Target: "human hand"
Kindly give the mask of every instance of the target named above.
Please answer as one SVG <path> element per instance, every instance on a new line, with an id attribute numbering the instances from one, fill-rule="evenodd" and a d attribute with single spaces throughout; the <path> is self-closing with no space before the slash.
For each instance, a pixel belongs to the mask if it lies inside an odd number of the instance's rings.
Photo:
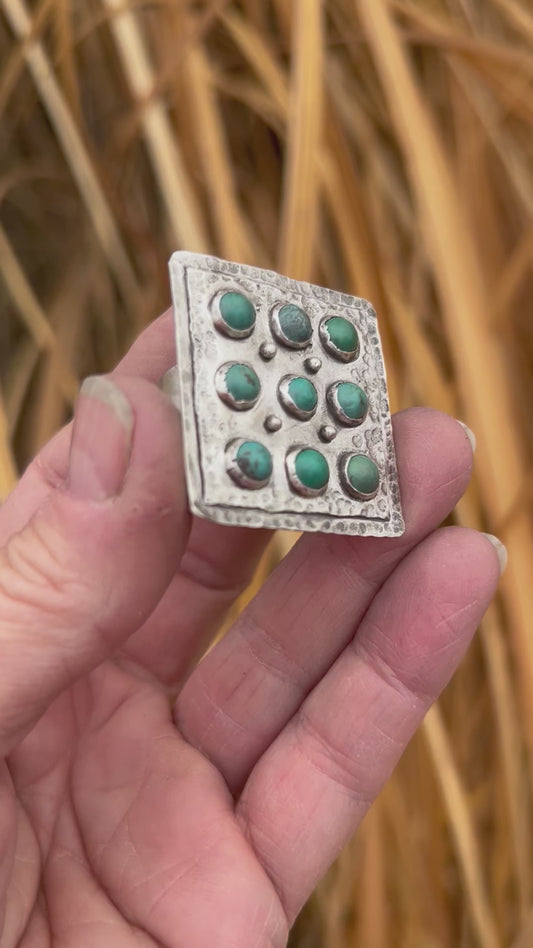
<path id="1" fill-rule="evenodd" d="M 155 383 L 173 363 L 172 321 L 167 313 L 144 333 L 109 380 L 88 383 L 78 402 L 74 425 L 61 431 L 34 461 L 0 512 L 0 881 L 0 943 L 1 947 L 122 948 L 157 945 L 178 948 L 282 948 L 299 908 L 367 811 L 427 710 L 452 675 L 497 585 L 500 564 L 494 547 L 482 534 L 459 528 L 435 529 L 465 491 L 473 463 L 469 441 L 457 422 L 432 410 L 411 409 L 393 418 L 406 530 L 400 540 L 303 535 L 220 643 L 195 667 L 227 608 L 245 586 L 269 535 L 264 531 L 219 526 L 189 517 L 183 480 L 178 414 Z"/>

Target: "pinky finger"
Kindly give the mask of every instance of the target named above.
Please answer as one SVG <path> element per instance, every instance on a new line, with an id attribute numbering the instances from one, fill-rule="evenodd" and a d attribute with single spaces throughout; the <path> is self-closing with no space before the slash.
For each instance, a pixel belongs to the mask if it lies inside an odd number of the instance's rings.
<path id="1" fill-rule="evenodd" d="M 237 812 L 243 829 L 276 887 L 291 924 L 305 900 L 349 838 L 386 781 L 427 710 L 446 685 L 467 648 L 473 634 L 495 590 L 500 570 L 494 546 L 481 534 L 458 528 L 438 529 L 404 559 L 378 593 L 350 644 L 254 768 L 241 796 Z"/>

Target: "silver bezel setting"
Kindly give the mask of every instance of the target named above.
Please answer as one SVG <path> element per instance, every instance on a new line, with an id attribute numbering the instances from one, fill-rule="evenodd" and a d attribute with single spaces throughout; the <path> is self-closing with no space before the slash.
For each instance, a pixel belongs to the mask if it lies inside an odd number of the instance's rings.
<path id="1" fill-rule="evenodd" d="M 269 483 L 271 476 L 261 481 L 248 477 L 242 470 L 239 465 L 237 459 L 237 454 L 241 446 L 250 441 L 256 441 L 255 437 L 246 438 L 236 438 L 229 442 L 225 449 L 226 471 L 235 483 L 244 488 L 255 491 L 262 489 Z"/>
<path id="2" fill-rule="evenodd" d="M 277 302 L 271 310 L 270 319 L 272 331 L 278 342 L 288 349 L 300 351 L 308 348 L 312 343 L 313 334 L 311 322 L 311 334 L 308 340 L 303 342 L 294 342 L 286 337 L 281 326 L 279 318 L 280 310 L 288 303 L 287 299 Z M 294 304 L 304 311 L 306 311 L 298 304 Z"/>
<path id="3" fill-rule="evenodd" d="M 331 476 L 331 471 L 329 471 L 328 479 L 322 488 L 315 489 L 311 488 L 301 482 L 296 472 L 295 463 L 297 455 L 303 450 L 309 449 L 309 445 L 303 444 L 294 446 L 288 453 L 285 459 L 285 467 L 290 488 L 301 496 L 308 498 L 315 498 L 321 496 L 326 492 Z M 311 450 L 317 450 L 316 448 Z"/>
<path id="4" fill-rule="evenodd" d="M 339 380 L 328 387 L 326 394 L 326 399 L 330 408 L 333 417 L 345 427 L 355 428 L 363 424 L 368 413 L 368 399 L 361 386 L 359 386 L 367 399 L 367 406 L 364 415 L 359 419 L 353 419 L 345 413 L 340 404 L 338 398 L 338 390 L 339 386 L 350 380 Z"/>
<path id="5" fill-rule="evenodd" d="M 294 402 L 290 394 L 289 389 L 291 381 L 305 377 L 294 375 L 286 375 L 280 381 L 278 387 L 278 393 L 279 399 L 284 408 L 290 415 L 303 421 L 310 420 L 316 414 L 318 403 L 318 392 L 317 395 L 317 402 L 313 409 L 307 411 L 298 407 Z M 316 393 L 316 386 L 308 379 L 304 379 L 312 385 Z"/>
<path id="6" fill-rule="evenodd" d="M 369 501 L 376 497 L 379 490 L 379 484 L 375 491 L 367 494 L 356 490 L 349 481 L 347 474 L 347 467 L 350 460 L 354 455 L 357 456 L 357 452 L 349 452 L 339 458 L 339 473 L 340 479 L 346 491 L 356 499 L 362 501 Z M 368 455 L 360 455 L 365 457 Z"/>
<path id="7" fill-rule="evenodd" d="M 331 340 L 325 324 L 334 314 L 330 313 L 321 320 L 319 326 L 319 336 L 323 347 L 326 352 L 338 360 L 344 363 L 348 363 L 355 362 L 359 356 L 361 348 L 359 333 L 356 326 L 354 324 L 358 340 L 357 349 L 346 352 L 338 348 Z M 348 317 L 343 316 L 348 322 L 353 322 Z"/>
<path id="8" fill-rule="evenodd" d="M 221 334 L 233 339 L 242 339 L 249 338 L 253 333 L 255 329 L 257 320 L 257 313 L 254 306 L 255 319 L 251 327 L 244 330 L 237 330 L 228 325 L 224 319 L 220 310 L 220 301 L 223 296 L 228 293 L 237 293 L 244 296 L 239 288 L 228 288 L 221 290 L 214 295 L 209 304 L 210 309 L 214 325 Z"/>
<path id="9" fill-rule="evenodd" d="M 375 311 L 368 301 L 317 285 L 295 281 L 272 271 L 187 252 L 177 252 L 171 257 L 170 266 L 178 360 L 169 394 L 180 413 L 188 500 L 193 514 L 221 524 L 289 530 L 367 536 L 400 536 L 404 531 L 385 372 Z M 332 444 L 319 441 L 319 429 L 332 423 L 325 395 L 328 386 L 339 379 L 339 361 L 323 351 L 318 331 L 321 320 L 339 314 L 352 320 L 359 334 L 360 352 L 356 362 L 346 367 L 346 377 L 359 383 L 369 398 L 369 411 L 364 423 L 355 429 L 339 426 Z M 279 414 L 278 383 L 283 374 L 305 375 L 304 361 L 308 357 L 320 358 L 322 366 L 313 380 L 319 394 L 319 408 L 308 423 L 286 417 L 280 430 L 267 434 L 263 426 L 267 415 Z M 236 439 L 260 441 L 272 454 L 273 470 L 269 483 L 263 488 L 244 489 L 225 474 L 226 444 Z M 288 484 L 285 457 L 293 445 L 300 444 L 322 450 L 329 464 L 330 478 L 326 493 L 307 498 L 293 492 Z M 287 302 L 299 306 L 309 315 L 313 329 L 312 341 L 305 352 L 280 345 L 275 359 L 265 362 L 259 355 L 260 345 L 280 341 L 272 338 L 271 311 Z M 219 332 L 208 315 L 209 301 L 224 291 L 238 291 L 250 297 L 256 312 L 255 330 L 251 337 L 235 341 Z M 251 411 L 230 410 L 217 393 L 214 381 L 218 366 L 225 363 L 251 364 L 261 381 L 261 395 Z M 346 453 L 368 454 L 380 471 L 380 487 L 374 498 L 364 502 L 348 494 L 339 477 L 339 458 Z"/>
<path id="10" fill-rule="evenodd" d="M 236 400 L 232 394 L 228 391 L 226 381 L 226 376 L 229 369 L 235 365 L 246 365 L 257 375 L 255 369 L 246 362 L 229 361 L 222 364 L 217 370 L 215 376 L 215 385 L 217 393 L 222 401 L 235 411 L 248 411 L 255 407 L 261 396 L 261 383 L 259 378 L 259 392 L 255 399 L 251 400 Z"/>

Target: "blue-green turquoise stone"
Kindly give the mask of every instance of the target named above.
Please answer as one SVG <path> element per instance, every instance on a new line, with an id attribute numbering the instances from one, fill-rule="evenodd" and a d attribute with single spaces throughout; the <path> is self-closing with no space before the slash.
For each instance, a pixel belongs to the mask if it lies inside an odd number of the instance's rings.
<path id="1" fill-rule="evenodd" d="M 288 386 L 288 392 L 295 406 L 302 411 L 309 412 L 314 410 L 317 404 L 318 398 L 315 386 L 307 379 L 303 377 L 296 377 L 291 380 Z"/>
<path id="2" fill-rule="evenodd" d="M 379 472 L 377 467 L 371 459 L 364 455 L 353 455 L 349 460 L 346 469 L 346 476 L 353 489 L 359 493 L 365 495 L 373 494 L 377 489 L 379 485 Z"/>
<path id="3" fill-rule="evenodd" d="M 315 490 L 320 490 L 327 484 L 329 477 L 329 470 L 327 462 L 323 455 L 319 452 L 313 449 L 306 449 L 299 451 L 295 458 L 294 465 L 295 472 L 301 484 L 310 489 Z"/>
<path id="4" fill-rule="evenodd" d="M 220 313 L 225 323 L 232 329 L 239 332 L 244 331 L 251 330 L 255 323 L 256 317 L 254 306 L 248 298 L 242 294 L 237 292 L 226 292 L 220 297 L 219 304 Z"/>
<path id="5" fill-rule="evenodd" d="M 228 368 L 225 377 L 225 383 L 228 392 L 236 402 L 252 402 L 256 400 L 260 392 L 260 382 L 256 373 L 252 367 L 246 364 L 235 363 Z"/>
<path id="6" fill-rule="evenodd" d="M 291 342 L 297 345 L 302 345 L 310 340 L 312 335 L 312 326 L 309 318 L 305 311 L 293 304 L 285 304 L 280 309 L 278 315 L 279 324 L 284 337 L 289 343 Z"/>
<path id="7" fill-rule="evenodd" d="M 355 384 L 350 382 L 344 382 L 337 386 L 336 395 L 338 403 L 347 417 L 354 421 L 363 419 L 368 409 L 368 400 L 366 395 L 362 388 Z"/>
<path id="8" fill-rule="evenodd" d="M 343 353 L 348 354 L 357 351 L 359 343 L 357 331 L 350 321 L 342 317 L 333 316 L 325 321 L 324 326 L 330 341 L 331 345 Z"/>
<path id="9" fill-rule="evenodd" d="M 252 441 L 246 441 L 241 444 L 237 452 L 236 459 L 238 466 L 244 475 L 250 479 L 260 482 L 269 479 L 272 473 L 272 458 L 270 453 L 260 442 Z"/>

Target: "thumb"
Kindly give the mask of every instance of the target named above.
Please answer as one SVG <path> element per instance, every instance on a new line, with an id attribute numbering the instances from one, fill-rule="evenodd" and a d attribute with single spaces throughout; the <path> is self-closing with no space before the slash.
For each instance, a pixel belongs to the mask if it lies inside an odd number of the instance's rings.
<path id="1" fill-rule="evenodd" d="M 0 551 L 0 756 L 4 756 L 32 725 L 58 693 L 108 656 L 146 620 L 165 590 L 181 558 L 188 535 L 189 523 L 182 469 L 179 415 L 164 394 L 151 384 L 141 379 L 92 377 L 83 384 L 76 408 L 67 481 L 54 491 L 21 531 L 13 536 Z"/>

